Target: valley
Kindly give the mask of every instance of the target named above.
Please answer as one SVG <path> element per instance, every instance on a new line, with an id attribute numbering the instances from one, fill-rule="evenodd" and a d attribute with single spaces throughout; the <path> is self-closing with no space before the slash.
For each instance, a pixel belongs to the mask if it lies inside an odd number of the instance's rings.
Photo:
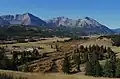
<path id="1" fill-rule="evenodd" d="M 89 37 L 89 39 L 69 40 L 71 39 L 67 37 L 65 38 L 61 38 L 57 37 L 51 38 L 43 38 L 45 39 L 40 41 L 34 42 L 20 43 L 12 44 L 8 44 L 0 45 L 0 47 L 5 47 L 3 48 L 9 49 L 10 53 L 12 51 L 18 51 L 15 53 L 19 52 L 20 49 L 26 51 L 28 51 L 27 48 L 32 49 L 32 48 L 36 48 L 38 50 L 39 54 L 44 54 L 44 57 L 40 58 L 40 59 L 29 62 L 27 62 L 28 68 L 29 73 L 25 73 L 26 71 L 24 70 L 25 64 L 18 66 L 18 67 L 22 72 L 11 71 L 1 70 L 0 71 L 2 73 L 12 74 L 14 76 L 20 76 L 25 77 L 31 79 L 33 78 L 36 79 L 42 78 L 47 79 L 53 79 L 51 78 L 59 79 L 60 76 L 60 78 L 71 79 L 89 79 L 89 78 L 96 79 L 104 79 L 101 77 L 102 78 L 97 78 L 86 76 L 84 76 L 85 71 L 84 71 L 85 66 L 84 62 L 82 65 L 81 63 L 81 72 L 75 73 L 76 74 L 65 75 L 62 71 L 62 65 L 65 53 L 67 53 L 71 56 L 75 50 L 75 49 L 80 47 L 82 44 L 84 47 L 88 47 L 93 45 L 97 45 L 106 47 L 110 47 L 116 54 L 119 59 L 120 55 L 120 47 L 114 46 L 112 46 L 112 40 L 107 38 L 105 38 L 99 39 L 98 37 L 94 36 L 93 37 Z M 105 60 L 103 60 L 99 62 L 102 64 L 105 63 Z M 39 49 L 38 48 L 39 47 L 43 48 L 41 49 Z M 53 65 L 55 64 L 56 64 L 54 68 Z M 57 49 L 56 47 L 57 44 Z M 29 50 L 32 51 L 34 50 Z M 21 53 L 23 53 L 22 51 Z M 105 79 L 107 79 L 106 77 Z M 33 73 L 30 73 L 31 72 Z"/>
<path id="2" fill-rule="evenodd" d="M 120 4 L 120 0 L 0 0 L 0 79 L 120 79 Z"/>

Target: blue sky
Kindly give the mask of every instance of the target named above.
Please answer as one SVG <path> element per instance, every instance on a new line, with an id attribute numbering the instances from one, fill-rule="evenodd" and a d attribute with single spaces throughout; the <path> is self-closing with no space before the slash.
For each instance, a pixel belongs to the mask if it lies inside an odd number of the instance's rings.
<path id="1" fill-rule="evenodd" d="M 101 23 L 108 26 L 108 27 L 113 28 L 119 28 L 120 26 L 120 0 L 0 0 L 0 15 L 11 14 L 16 14 L 29 12 L 45 20 L 48 19 L 58 16 L 63 16 L 75 19 L 82 18 L 86 16 L 88 16 L 95 19 Z"/>

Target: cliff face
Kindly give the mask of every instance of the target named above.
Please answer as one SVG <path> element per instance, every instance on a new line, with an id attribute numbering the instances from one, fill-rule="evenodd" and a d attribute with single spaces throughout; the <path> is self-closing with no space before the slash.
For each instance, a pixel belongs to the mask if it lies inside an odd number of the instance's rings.
<path id="1" fill-rule="evenodd" d="M 35 16 L 29 13 L 26 13 L 24 14 L 9 15 L 5 15 L 1 16 L 2 19 L 9 22 L 11 24 L 16 24 L 29 25 L 42 26 L 46 26 L 47 25 L 46 22 Z"/>
<path id="2" fill-rule="evenodd" d="M 105 34 L 103 33 L 109 33 L 107 34 L 112 33 L 113 33 L 113 31 L 109 29 L 109 28 L 104 25 L 101 24 L 95 20 L 89 17 L 86 17 L 82 19 L 74 20 L 68 18 L 62 17 L 59 17 L 51 19 L 47 21 L 46 22 L 51 26 L 57 27 L 64 26 L 74 28 L 82 29 L 83 32 L 90 33 L 99 33 L 97 34 L 101 33 Z"/>
<path id="3" fill-rule="evenodd" d="M 25 14 L 23 14 L 22 20 L 22 24 L 25 25 L 31 25 L 42 26 L 46 26 L 47 25 L 46 22 L 35 16 L 29 13 Z"/>

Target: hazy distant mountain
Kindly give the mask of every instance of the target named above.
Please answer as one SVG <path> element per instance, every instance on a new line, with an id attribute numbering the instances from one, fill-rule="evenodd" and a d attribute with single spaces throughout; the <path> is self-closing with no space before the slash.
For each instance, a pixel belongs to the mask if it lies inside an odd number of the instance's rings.
<path id="1" fill-rule="evenodd" d="M 14 15 L 4 15 L 0 17 L 5 20 L 10 22 L 10 24 L 21 24 L 22 22 L 22 15 L 18 14 Z"/>
<path id="2" fill-rule="evenodd" d="M 120 34 L 120 28 L 116 28 L 118 29 L 112 29 L 114 32 Z"/>
<path id="3" fill-rule="evenodd" d="M 35 16 L 29 13 L 24 13 L 26 14 L 22 14 L 10 15 L 5 15 L 1 16 L 2 19 L 7 21 L 11 23 L 9 24 L 15 24 L 28 25 L 42 26 L 46 26 L 47 25 L 46 22 Z"/>
<path id="4" fill-rule="evenodd" d="M 56 27 L 64 26 L 69 27 L 83 29 L 81 30 L 87 33 L 99 33 L 103 34 L 106 33 L 104 34 L 109 33 L 107 34 L 112 33 L 114 32 L 107 27 L 101 24 L 95 20 L 91 18 L 87 17 L 83 18 L 84 19 L 73 20 L 68 18 L 62 17 L 56 17 L 58 18 L 54 18 L 47 21 L 47 23 L 51 26 L 55 26 L 53 27 L 57 26 Z"/>
<path id="5" fill-rule="evenodd" d="M 9 25 L 10 24 L 9 21 L 7 21 L 5 20 L 0 17 L 0 25 Z"/>

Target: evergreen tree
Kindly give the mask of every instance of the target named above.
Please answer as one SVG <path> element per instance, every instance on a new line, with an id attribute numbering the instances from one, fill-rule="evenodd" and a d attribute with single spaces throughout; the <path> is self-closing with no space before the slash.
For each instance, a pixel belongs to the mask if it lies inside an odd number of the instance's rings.
<path id="1" fill-rule="evenodd" d="M 97 53 L 98 52 L 100 51 L 100 48 L 97 44 L 95 49 Z"/>
<path id="2" fill-rule="evenodd" d="M 92 52 L 92 48 L 90 44 L 89 47 L 89 52 Z"/>
<path id="3" fill-rule="evenodd" d="M 120 59 L 117 59 L 116 68 L 116 77 L 120 78 Z"/>
<path id="4" fill-rule="evenodd" d="M 112 67 L 112 77 L 115 77 L 116 69 L 116 55 L 112 50 L 111 52 L 110 60 Z"/>
<path id="5" fill-rule="evenodd" d="M 112 77 L 113 76 L 112 69 L 112 63 L 111 62 L 107 60 L 104 66 L 104 70 L 103 68 L 104 72 L 104 76 L 107 77 Z"/>
<path id="6" fill-rule="evenodd" d="M 89 52 L 87 50 L 85 53 L 84 51 L 84 55 L 83 59 L 84 57 L 83 62 L 87 62 L 88 58 L 88 54 Z"/>
<path id="7" fill-rule="evenodd" d="M 108 47 L 107 50 L 107 54 L 108 54 L 107 58 L 110 58 L 111 54 L 111 50 L 112 51 L 110 47 Z"/>
<path id="8" fill-rule="evenodd" d="M 85 71 L 85 75 L 92 76 L 93 74 L 93 67 L 90 61 L 89 60 L 86 62 Z"/>
<path id="9" fill-rule="evenodd" d="M 82 45 L 81 44 L 80 49 L 84 49 L 84 46 Z"/>
<path id="10" fill-rule="evenodd" d="M 95 71 L 95 76 L 97 77 L 102 75 L 102 68 L 98 60 L 96 60 L 95 65 L 95 69 L 94 67 Z"/>
<path id="11" fill-rule="evenodd" d="M 98 57 L 95 50 L 94 50 L 91 55 L 91 58 L 90 58 L 93 70 L 93 76 L 99 76 L 99 75 L 101 71 L 97 71 L 100 70 L 100 65 L 98 59 Z"/>
<path id="12" fill-rule="evenodd" d="M 28 63 L 26 63 L 23 68 L 24 72 L 29 72 L 29 70 Z"/>
<path id="13" fill-rule="evenodd" d="M 104 69 L 105 71 L 104 70 L 105 76 L 110 77 L 115 77 L 116 69 L 116 54 L 110 49 L 112 48 L 108 48 L 107 51 L 107 52 L 109 55 L 110 60 L 108 62 L 107 60 L 104 68 L 106 69 Z"/>
<path id="14" fill-rule="evenodd" d="M 5 56 L 5 49 L 0 47 L 0 60 L 2 60 Z"/>
<path id="15" fill-rule="evenodd" d="M 35 47 L 32 52 L 32 57 L 36 57 L 39 56 L 39 52 Z"/>
<path id="16" fill-rule="evenodd" d="M 84 53 L 85 49 L 83 45 L 80 46 L 80 51 L 78 52 Z"/>
<path id="17" fill-rule="evenodd" d="M 59 51 L 58 45 L 57 44 L 55 45 L 56 51 Z"/>
<path id="18" fill-rule="evenodd" d="M 95 49 L 94 51 L 90 53 L 88 59 L 89 59 L 87 63 L 88 63 L 88 67 L 89 75 L 94 76 L 101 76 L 102 72 L 102 68 L 98 60 L 98 58 L 96 54 L 96 53 Z M 87 68 L 87 67 L 86 66 L 86 68 Z M 87 71 L 87 70 L 86 69 L 86 71 Z"/>
<path id="19" fill-rule="evenodd" d="M 67 55 L 66 53 L 65 55 L 62 68 L 63 68 L 63 72 L 67 74 L 71 73 L 70 72 L 70 61 L 68 56 Z"/>
<path id="20" fill-rule="evenodd" d="M 80 53 L 76 55 L 74 60 L 78 71 L 80 71 L 80 66 L 81 62 Z"/>
<path id="21" fill-rule="evenodd" d="M 13 65 L 16 66 L 18 65 L 18 60 L 19 62 L 18 57 L 18 56 L 17 52 L 13 52 L 12 61 Z"/>

